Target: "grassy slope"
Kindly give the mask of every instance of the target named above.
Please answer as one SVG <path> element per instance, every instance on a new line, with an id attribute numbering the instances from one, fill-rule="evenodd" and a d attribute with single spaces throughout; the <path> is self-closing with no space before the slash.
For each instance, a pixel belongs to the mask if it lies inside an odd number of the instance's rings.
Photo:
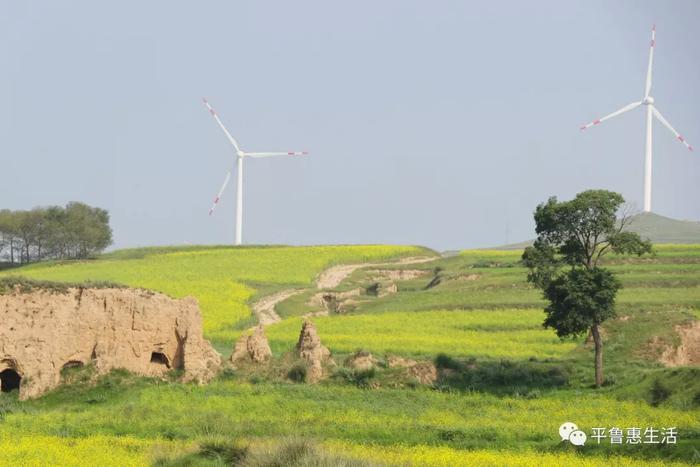
<path id="1" fill-rule="evenodd" d="M 700 222 L 686 221 L 678 220 L 651 213 L 642 213 L 632 218 L 629 227 L 631 231 L 638 232 L 643 238 L 649 238 L 655 243 L 684 244 L 696 244 L 700 243 Z"/>
<path id="2" fill-rule="evenodd" d="M 387 296 L 361 305 L 352 314 L 315 319 L 324 338 L 337 351 L 350 351 L 360 347 L 379 353 L 390 352 L 417 355 L 433 355 L 442 351 L 457 356 L 529 359 L 563 357 L 582 341 L 559 341 L 552 331 L 541 328 L 543 302 L 539 293 L 526 283 L 526 270 L 517 264 L 519 253 L 487 250 L 468 252 L 432 263 L 404 267 L 412 269 L 425 269 L 428 275 L 416 280 L 399 283 L 399 294 Z M 606 264 L 620 277 L 624 285 L 618 299 L 618 314 L 635 316 L 622 328 L 635 337 L 628 342 L 635 345 L 654 334 L 672 335 L 672 326 L 689 318 L 694 310 L 700 309 L 700 246 L 660 246 L 655 256 L 632 260 L 612 257 Z M 288 319 L 268 329 L 275 348 L 288 348 L 296 337 L 297 322 Z M 310 310 L 305 304 L 309 297 L 308 293 L 281 303 L 277 310 L 285 317 L 295 317 Z M 372 273 L 358 271 L 344 284 L 347 289 L 361 286 Z M 433 279 L 435 267 L 439 268 L 440 285 L 427 289 L 426 285 Z M 636 333 L 637 328 L 645 330 L 643 334 Z M 627 348 L 626 355 L 633 351 Z"/>
<path id="3" fill-rule="evenodd" d="M 656 258 L 631 261 L 612 258 L 610 265 L 627 285 L 619 301 L 620 313 L 631 318 L 607 324 L 606 369 L 617 383 L 598 391 L 591 389 L 592 351 L 579 341 L 560 341 L 541 327 L 541 298 L 524 282 L 524 271 L 516 265 L 518 252 L 473 251 L 425 265 L 407 266 L 431 270 L 430 277 L 400 283 L 400 293 L 365 305 L 351 315 L 316 319 L 323 341 L 338 355 L 362 346 L 380 354 L 389 351 L 407 355 L 433 356 L 440 351 L 477 362 L 468 384 L 447 386 L 441 392 L 427 389 L 383 389 L 368 391 L 331 381 L 315 386 L 274 383 L 251 384 L 242 376 L 225 376 L 205 387 L 151 381 L 117 374 L 106 377 L 96 386 L 80 384 L 65 387 L 37 401 L 18 403 L 9 395 L 0 398 L 0 463 L 22 463 L 32 459 L 58 459 L 55 463 L 80 465 L 83 455 L 104 465 L 137 465 L 154 456 L 181 452 L 196 441 L 213 436 L 253 438 L 300 434 L 318 439 L 331 448 L 373 461 L 400 462 L 412 461 L 428 465 L 482 464 L 560 465 L 602 461 L 605 456 L 616 455 L 610 462 L 645 465 L 656 459 L 690 462 L 694 445 L 700 444 L 700 412 L 693 399 L 700 390 L 700 373 L 689 369 L 666 370 L 653 362 L 654 354 L 639 351 L 653 334 L 673 341 L 672 325 L 697 316 L 700 309 L 700 246 L 661 247 Z M 157 281 L 162 288 L 174 279 L 185 293 L 222 295 L 222 286 L 211 287 L 202 282 L 229 278 L 230 282 L 267 290 L 282 286 L 308 284 L 322 265 L 398 253 L 315 249 L 263 249 L 234 251 L 226 248 L 211 250 L 117 252 L 97 262 L 47 267 L 39 266 L 12 271 L 40 278 L 75 280 L 82 278 L 112 280 L 144 286 Z M 679 426 L 679 445 L 661 449 L 645 446 L 587 446 L 579 451 L 559 443 L 555 436 L 559 423 L 571 419 L 588 431 L 594 426 Z M 304 311 L 304 299 L 279 307 L 290 319 L 267 329 L 277 355 L 291 348 L 299 332 L 295 316 Z M 558 389 L 538 386 L 535 369 L 562 368 L 571 373 L 569 385 Z M 672 394 L 656 408 L 647 404 L 650 385 L 660 377 Z M 508 389 L 489 380 L 480 384 L 472 376 L 485 377 L 487 369 L 501 378 L 513 377 Z M 423 289 L 438 265 L 442 282 L 429 290 Z M 366 272 L 357 271 L 343 287 L 349 288 L 364 281 Z M 228 327 L 208 327 L 210 333 L 229 339 Z M 218 317 L 213 302 L 205 312 L 205 322 Z M 463 276 L 476 274 L 477 280 L 457 280 Z M 113 445 L 108 457 L 101 449 Z M 40 450 L 29 440 L 40 442 Z"/>
<path id="4" fill-rule="evenodd" d="M 520 252 L 470 251 L 433 263 L 405 268 L 428 270 L 429 274 L 420 279 L 400 283 L 399 294 L 364 303 L 347 316 L 316 318 L 321 335 L 336 352 L 347 352 L 361 348 L 380 354 L 385 352 L 430 356 L 442 351 L 454 357 L 468 357 L 484 368 L 497 368 L 502 380 L 508 380 L 507 370 L 513 375 L 508 391 L 528 395 L 538 384 L 521 384 L 515 380 L 526 377 L 536 380 L 530 360 L 549 361 L 570 373 L 569 387 L 589 393 L 592 371 L 592 350 L 582 339 L 559 341 L 551 331 L 541 329 L 543 303 L 538 292 L 529 287 L 525 280 L 525 270 L 517 264 Z M 658 247 L 655 256 L 637 259 L 611 257 L 605 265 L 617 273 L 625 286 L 618 298 L 618 312 L 625 319 L 606 322 L 606 365 L 609 381 L 616 383 L 596 392 L 616 399 L 652 401 L 651 386 L 659 380 L 668 392 L 667 399 L 660 405 L 689 411 L 700 416 L 700 370 L 687 368 L 667 369 L 655 362 L 659 352 L 646 346 L 653 337 L 660 337 L 665 343 L 678 343 L 673 326 L 698 317 L 700 306 L 700 245 L 665 245 Z M 292 345 L 298 323 L 290 319 L 269 328 L 268 333 L 276 349 L 285 349 Z M 309 298 L 300 295 L 279 308 L 289 318 L 309 310 L 303 303 Z M 474 379 L 487 377 L 486 372 L 473 371 L 467 385 L 482 391 L 502 393 L 504 388 L 474 384 Z M 349 289 L 365 284 L 372 273 L 357 271 L 343 287 Z M 427 290 L 426 285 L 435 277 L 436 269 L 442 282 Z M 695 443 L 700 444 L 698 429 L 689 429 Z M 504 358 L 509 364 L 504 367 L 501 363 Z"/>
<path id="5" fill-rule="evenodd" d="M 639 233 L 643 238 L 647 238 L 656 244 L 700 244 L 700 222 L 679 220 L 674 219 L 651 213 L 641 213 L 631 218 L 628 230 Z M 497 248 L 503 250 L 521 250 L 532 244 L 532 240 L 502 246 Z"/>

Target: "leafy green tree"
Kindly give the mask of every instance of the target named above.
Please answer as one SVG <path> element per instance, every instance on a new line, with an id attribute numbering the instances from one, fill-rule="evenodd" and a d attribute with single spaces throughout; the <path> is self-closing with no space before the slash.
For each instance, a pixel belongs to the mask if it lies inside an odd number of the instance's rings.
<path id="1" fill-rule="evenodd" d="M 72 249 L 70 256 L 76 258 L 84 258 L 94 254 L 103 250 L 112 244 L 112 231 L 109 225 L 109 213 L 103 209 L 89 206 L 85 204 L 77 202 L 71 202 L 66 206 L 65 211 L 66 214 L 65 225 Z"/>
<path id="2" fill-rule="evenodd" d="M 59 258 L 69 258 L 69 252 L 70 240 L 68 230 L 68 217 L 65 208 L 58 206 L 51 206 L 45 209 L 45 247 L 48 257 Z"/>
<path id="3" fill-rule="evenodd" d="M 538 206 L 534 214 L 537 238 L 533 246 L 526 248 L 522 257 L 524 263 L 529 269 L 528 280 L 542 291 L 549 304 L 545 309 L 546 317 L 543 326 L 555 329 L 559 337 L 576 336 L 589 332 L 593 338 L 595 350 L 595 384 L 600 387 L 603 383 L 603 347 L 600 331 L 601 323 L 615 315 L 615 296 L 622 285 L 611 272 L 599 266 L 599 262 L 608 253 L 640 255 L 651 252 L 651 242 L 640 238 L 638 234 L 624 230 L 630 220 L 625 212 L 618 220 L 617 216 L 625 200 L 620 194 L 604 190 L 588 190 L 577 195 L 573 200 L 559 202 L 555 196 Z"/>
<path id="4" fill-rule="evenodd" d="M 11 210 L 3 209 L 5 210 L 0 210 L 0 234 L 2 235 L 3 241 L 2 249 L 0 249 L 0 254 L 7 249 L 7 257 L 12 265 L 15 261 L 15 253 L 19 247 L 18 230 L 18 216 Z"/>
<path id="5" fill-rule="evenodd" d="M 77 202 L 72 202 L 64 207 L 54 206 L 23 211 L 0 210 L 0 256 L 9 259 L 10 264 L 23 263 L 45 259 L 76 259 L 85 258 L 100 252 L 112 243 L 112 231 L 109 225 L 109 216 L 108 211 Z"/>
<path id="6" fill-rule="evenodd" d="M 16 232 L 22 244 L 21 262 L 24 263 L 31 261 L 32 257 L 40 259 L 41 255 L 41 225 L 43 221 L 43 211 L 40 207 L 27 211 L 21 211 L 15 212 L 17 229 Z"/>

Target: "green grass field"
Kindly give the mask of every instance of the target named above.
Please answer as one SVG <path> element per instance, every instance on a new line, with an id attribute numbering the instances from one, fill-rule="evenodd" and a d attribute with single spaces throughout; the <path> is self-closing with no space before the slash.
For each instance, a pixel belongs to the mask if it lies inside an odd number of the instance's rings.
<path id="1" fill-rule="evenodd" d="M 0 465 L 85 465 L 151 465 L 225 465 L 221 459 L 196 454 L 211 440 L 236 440 L 257 445 L 301 438 L 312 440 L 320 449 L 355 465 L 697 465 L 700 460 L 700 370 L 693 368 L 664 369 L 648 344 L 655 335 L 674 343 L 673 326 L 700 317 L 700 245 L 658 247 L 654 256 L 632 260 L 612 257 L 606 261 L 625 285 L 618 298 L 619 319 L 605 323 L 606 374 L 611 384 L 597 390 L 591 387 L 593 370 L 592 351 L 583 338 L 563 341 L 541 326 L 543 300 L 525 281 L 525 270 L 518 265 L 519 252 L 476 250 L 432 262 L 399 268 L 426 270 L 426 276 L 398 283 L 399 293 L 362 302 L 352 313 L 314 318 L 322 339 L 340 363 L 344 355 L 365 348 L 380 358 L 387 354 L 437 360 L 453 374 L 434 388 L 405 384 L 365 389 L 335 377 L 313 386 L 239 372 L 226 372 L 205 387 L 136 377 L 118 371 L 89 383 L 89 375 L 77 374 L 73 382 L 37 400 L 18 402 L 15 394 L 0 395 Z M 145 249 L 116 252 L 92 261 L 24 267 L 0 273 L 59 281 L 105 280 L 158 290 L 176 297 L 194 295 L 201 303 L 206 335 L 228 352 L 239 332 L 251 323 L 249 304 L 254 297 L 287 287 L 309 287 L 317 274 L 329 265 L 433 254 L 415 247 L 313 247 Z M 556 431 L 562 422 L 571 420 L 590 433 L 591 427 L 678 427 L 677 446 L 588 444 L 580 448 L 559 442 Z M 293 349 L 311 290 L 280 304 L 278 310 L 284 319 L 266 329 L 277 358 Z M 359 269 L 339 287 L 345 290 L 364 285 L 370 273 Z M 389 373 L 375 377 L 384 383 Z M 666 392 L 652 391 L 660 383 Z"/>
<path id="2" fill-rule="evenodd" d="M 438 354 L 445 353 L 458 357 L 480 357 L 517 359 L 540 358 L 559 358 L 572 350 L 577 344 L 573 341 L 561 341 L 554 333 L 544 330 L 539 324 L 542 312 L 532 309 L 500 309 L 461 311 L 434 310 L 422 312 L 401 312 L 367 313 L 322 317 L 314 319 L 320 334 L 324 337 L 324 343 L 338 353 L 349 353 L 362 349 L 381 355 L 389 353 L 417 357 L 433 357 Z M 296 344 L 302 319 L 291 318 L 270 327 L 268 334 L 273 351 L 281 353 Z"/>

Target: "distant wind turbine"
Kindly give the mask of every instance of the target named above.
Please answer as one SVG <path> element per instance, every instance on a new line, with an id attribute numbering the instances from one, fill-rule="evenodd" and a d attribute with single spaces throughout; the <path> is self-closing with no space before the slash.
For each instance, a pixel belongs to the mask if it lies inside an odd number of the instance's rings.
<path id="1" fill-rule="evenodd" d="M 652 36 L 651 40 L 645 90 L 643 100 L 632 103 L 606 116 L 596 120 L 581 127 L 581 131 L 590 127 L 634 109 L 642 105 L 646 105 L 646 136 L 645 159 L 644 194 L 644 212 L 651 212 L 652 172 L 652 115 L 654 116 L 673 133 L 675 137 L 691 151 L 693 151 L 692 147 L 670 124 L 662 115 L 654 105 L 654 98 L 650 95 L 652 84 L 652 69 L 656 30 L 654 25 L 652 29 Z"/>
<path id="2" fill-rule="evenodd" d="M 284 152 L 245 152 L 241 150 L 237 142 L 223 124 L 216 112 L 204 97 L 203 99 L 204 103 L 236 151 L 237 161 L 236 223 L 235 238 L 234 245 L 241 245 L 242 241 L 242 227 L 243 191 L 242 187 L 243 181 L 243 159 L 246 157 L 259 158 L 279 156 L 298 156 L 307 155 L 307 152 L 290 151 Z M 222 186 L 214 200 L 213 204 L 209 211 L 210 217 L 215 209 L 230 179 L 231 173 L 229 169 Z"/>

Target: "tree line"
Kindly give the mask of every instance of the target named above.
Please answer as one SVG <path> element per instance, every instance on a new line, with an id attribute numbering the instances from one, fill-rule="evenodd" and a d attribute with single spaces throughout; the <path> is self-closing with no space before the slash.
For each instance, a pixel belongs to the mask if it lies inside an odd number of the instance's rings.
<path id="1" fill-rule="evenodd" d="M 77 202 L 71 202 L 64 206 L 39 207 L 29 210 L 0 210 L 0 260 L 14 264 L 23 264 L 35 261 L 54 259 L 80 259 L 89 257 L 102 251 L 112 244 L 112 231 L 109 225 L 109 214 L 106 210 Z"/>

